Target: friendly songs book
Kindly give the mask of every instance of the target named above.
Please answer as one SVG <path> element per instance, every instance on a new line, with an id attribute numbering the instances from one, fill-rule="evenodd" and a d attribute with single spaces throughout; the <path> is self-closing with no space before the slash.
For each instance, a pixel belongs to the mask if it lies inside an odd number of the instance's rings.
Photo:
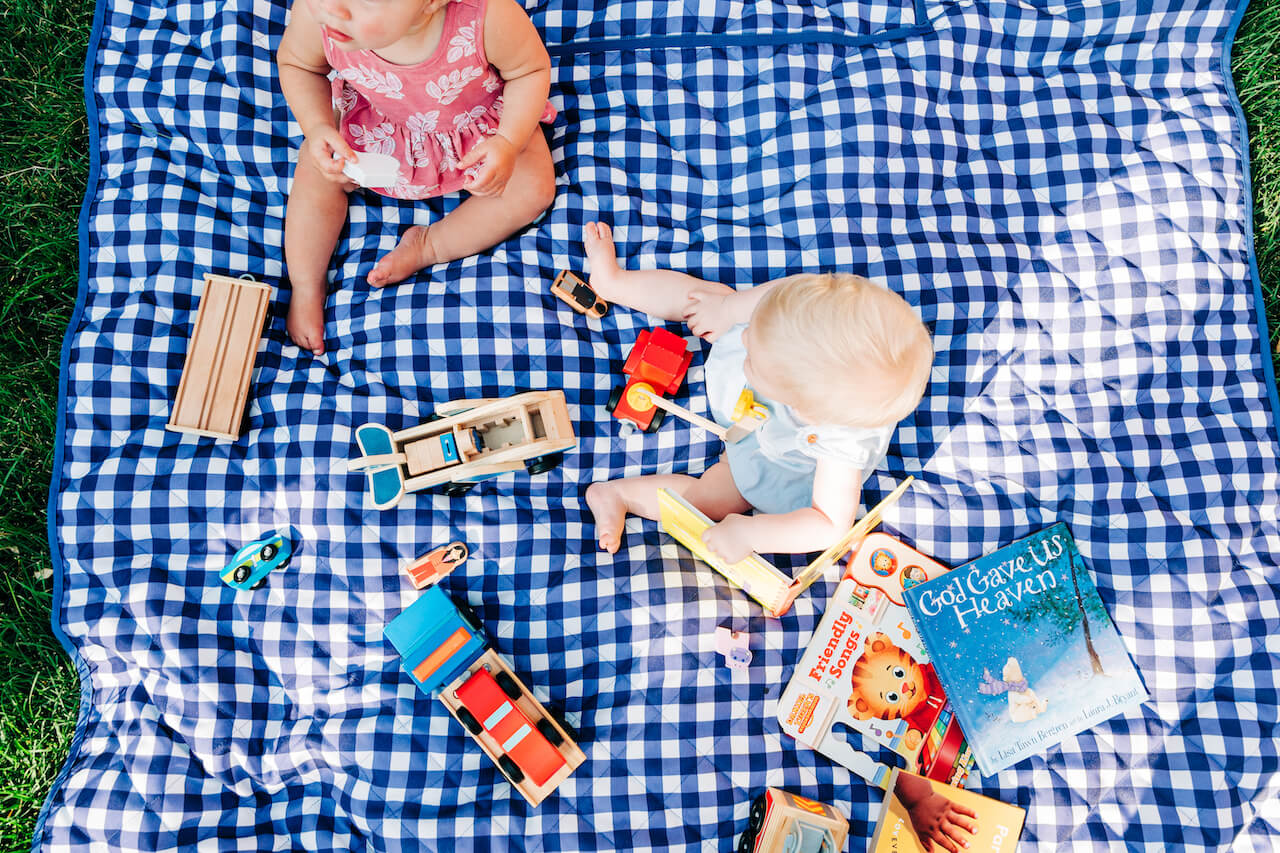
<path id="1" fill-rule="evenodd" d="M 1085 567 L 1066 525 L 1059 523 L 934 579 L 904 590 L 906 602 L 983 774 L 995 773 L 1145 701 L 1147 693 Z"/>
<path id="2" fill-rule="evenodd" d="M 915 772 L 956 786 L 963 785 L 974 761 L 906 608 L 899 603 L 903 586 L 944 574 L 948 569 L 890 536 L 876 532 L 865 539 L 851 558 L 848 577 L 841 581 L 790 680 L 779 704 L 778 717 L 784 732 L 883 788 L 888 783 L 891 767 L 872 758 L 864 749 L 880 746 L 894 750 Z"/>
<path id="3" fill-rule="evenodd" d="M 900 769 L 894 769 L 869 853 L 936 853 L 943 850 L 971 850 L 986 853 L 1014 853 L 1025 819 L 1025 811 L 1021 808 L 916 775 Z"/>

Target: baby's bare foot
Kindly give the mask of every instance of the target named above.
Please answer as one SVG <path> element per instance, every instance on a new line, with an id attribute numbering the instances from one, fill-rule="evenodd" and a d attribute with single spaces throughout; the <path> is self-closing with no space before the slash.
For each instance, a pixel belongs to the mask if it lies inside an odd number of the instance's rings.
<path id="1" fill-rule="evenodd" d="M 600 549 L 612 554 L 618 551 L 628 508 L 618 484 L 612 481 L 593 483 L 586 491 L 585 498 L 595 521 Z"/>
<path id="2" fill-rule="evenodd" d="M 320 286 L 295 286 L 291 294 L 287 320 L 287 330 L 290 337 L 297 346 L 318 356 L 324 353 L 324 310 L 325 288 L 322 283 Z"/>
<path id="3" fill-rule="evenodd" d="M 378 261 L 367 277 L 369 284 L 375 287 L 383 287 L 400 282 L 422 269 L 437 262 L 437 256 L 428 236 L 429 226 L 413 226 L 405 232 L 394 249 Z"/>
<path id="4" fill-rule="evenodd" d="M 610 226 L 601 222 L 593 222 L 585 225 L 583 240 L 588 263 L 590 269 L 589 284 L 601 298 L 611 302 L 618 301 L 620 294 L 616 293 L 619 269 L 616 256 L 616 251 Z"/>

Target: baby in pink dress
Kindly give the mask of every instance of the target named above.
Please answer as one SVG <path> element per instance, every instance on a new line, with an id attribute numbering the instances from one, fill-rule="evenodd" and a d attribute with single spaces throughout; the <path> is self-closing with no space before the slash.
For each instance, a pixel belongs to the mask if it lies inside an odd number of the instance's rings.
<path id="1" fill-rule="evenodd" d="M 347 195 L 356 185 L 342 170 L 360 151 L 389 155 L 399 162 L 394 182 L 375 191 L 395 198 L 420 199 L 465 189 L 471 196 L 436 223 L 408 228 L 392 251 L 380 259 L 369 274 L 368 283 L 380 287 L 399 282 L 426 266 L 468 256 L 493 246 L 537 218 L 554 201 L 555 181 L 551 155 L 538 123 L 552 121 L 556 112 L 549 102 L 550 59 L 538 33 L 517 0 L 297 0 L 277 55 L 283 93 L 304 135 L 285 216 L 285 256 L 292 288 L 287 328 L 295 344 L 318 355 L 324 352 L 324 309 L 328 264 L 347 215 Z"/>

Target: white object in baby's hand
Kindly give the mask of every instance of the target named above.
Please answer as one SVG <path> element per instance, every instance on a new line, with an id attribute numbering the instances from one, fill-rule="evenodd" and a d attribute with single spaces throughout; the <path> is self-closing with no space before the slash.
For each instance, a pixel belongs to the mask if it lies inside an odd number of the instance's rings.
<path id="1" fill-rule="evenodd" d="M 358 154 L 355 161 L 347 161 L 343 169 L 343 174 L 358 184 L 365 187 L 389 187 L 395 184 L 398 176 L 399 162 L 395 157 L 384 154 L 365 152 Z"/>

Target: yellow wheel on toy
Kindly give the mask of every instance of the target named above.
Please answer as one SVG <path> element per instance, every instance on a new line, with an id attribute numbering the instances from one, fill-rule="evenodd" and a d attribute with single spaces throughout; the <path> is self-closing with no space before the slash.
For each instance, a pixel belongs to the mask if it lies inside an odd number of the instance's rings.
<path id="1" fill-rule="evenodd" d="M 636 382 L 628 388 L 626 394 L 626 402 L 631 409 L 636 412 L 646 412 L 656 407 L 650 396 L 654 394 L 654 389 L 649 384 L 642 382 Z"/>

